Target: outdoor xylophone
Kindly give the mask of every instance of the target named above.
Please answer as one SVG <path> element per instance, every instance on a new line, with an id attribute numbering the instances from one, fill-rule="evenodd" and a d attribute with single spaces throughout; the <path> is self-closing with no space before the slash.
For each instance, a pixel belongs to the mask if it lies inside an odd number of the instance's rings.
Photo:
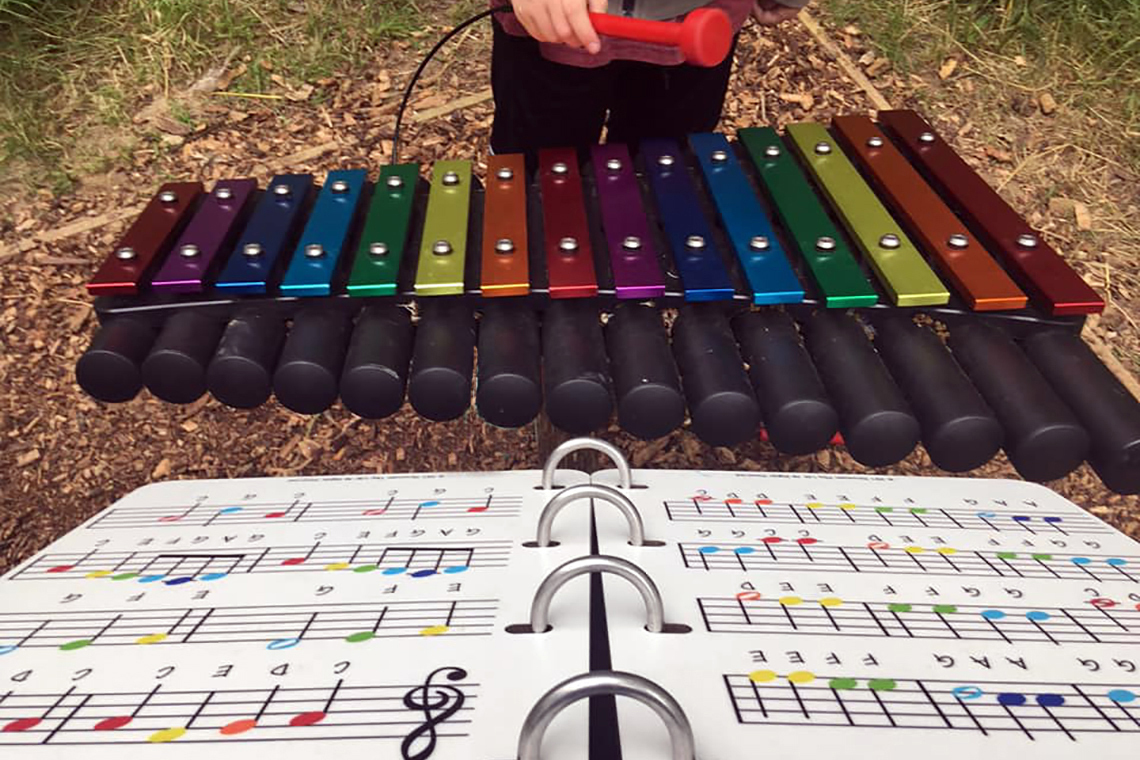
<path id="1" fill-rule="evenodd" d="M 1140 405 L 1079 338 L 1085 317 L 1104 308 L 1098 295 L 913 111 L 894 111 L 818 124 L 742 129 L 734 142 L 719 134 L 692 135 L 686 145 L 660 140 L 643 143 L 634 155 L 623 145 L 543 150 L 531 175 L 520 155 L 493 155 L 481 183 L 467 161 L 441 161 L 432 166 L 430 188 L 415 164 L 385 166 L 374 184 L 360 169 L 331 171 L 319 189 L 311 175 L 276 175 L 263 191 L 250 179 L 219 181 L 208 194 L 195 181 L 164 184 L 89 284 L 102 326 L 77 366 L 78 382 L 95 399 L 125 402 L 144 386 L 164 401 L 187 404 L 207 391 L 234 408 L 256 407 L 272 395 L 293 411 L 315 415 L 337 401 L 365 419 L 389 416 L 408 398 L 416 412 L 431 420 L 454 419 L 469 409 L 475 370 L 475 407 L 491 425 L 526 425 L 544 408 L 553 424 L 577 435 L 607 425 L 615 405 L 620 426 L 641 438 L 661 437 L 690 418 L 693 431 L 710 444 L 732 446 L 763 432 L 780 451 L 805 454 L 827 445 L 838 430 L 855 460 L 879 467 L 905 458 L 921 439 L 935 464 L 950 471 L 973 470 L 1004 448 L 1017 471 L 1032 481 L 1062 477 L 1088 458 L 1110 489 L 1140 492 Z"/>

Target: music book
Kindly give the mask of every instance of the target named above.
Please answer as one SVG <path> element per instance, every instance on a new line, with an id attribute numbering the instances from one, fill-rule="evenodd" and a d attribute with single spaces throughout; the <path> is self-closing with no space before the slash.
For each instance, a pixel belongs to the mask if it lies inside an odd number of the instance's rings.
<path id="1" fill-rule="evenodd" d="M 249 758 L 262 751 L 284 760 L 354 755 L 402 760 L 626 758 L 903 758 L 1135 756 L 1140 740 L 1140 555 L 1131 539 L 1042 486 L 1013 481 L 735 472 L 631 470 L 608 444 L 572 441 L 557 450 L 544 471 L 174 481 L 145 486 L 122 499 L 0 578 L 0 758 Z M 618 458 L 618 469 L 588 474 L 556 467 L 567 451 L 596 445 Z M 617 692 L 609 711 L 585 699 Z"/>

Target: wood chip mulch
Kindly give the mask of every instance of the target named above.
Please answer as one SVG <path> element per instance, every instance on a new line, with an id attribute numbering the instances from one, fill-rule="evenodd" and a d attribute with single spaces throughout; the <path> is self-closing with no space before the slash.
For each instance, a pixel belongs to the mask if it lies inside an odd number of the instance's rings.
<path id="1" fill-rule="evenodd" d="M 338 406 L 316 417 L 296 416 L 275 403 L 247 412 L 231 410 L 208 398 L 180 408 L 144 396 L 124 405 L 104 405 L 87 398 L 74 383 L 73 367 L 96 327 L 84 284 L 130 220 L 106 222 L 105 215 L 139 205 L 167 178 L 213 180 L 250 175 L 263 183 L 277 170 L 321 172 L 353 166 L 375 167 L 390 159 L 394 104 L 417 51 L 397 44 L 388 55 L 346 76 L 309 84 L 291 83 L 279 103 L 207 96 L 197 111 L 201 126 L 184 135 L 164 133 L 139 143 L 128 163 L 107 175 L 90 178 L 73 194 L 28 200 L 4 196 L 15 225 L 0 235 L 0 323 L 0 432 L 0 571 L 12 566 L 131 490 L 154 480 L 375 472 L 444 471 L 537 468 L 561 436 L 541 422 L 516 431 L 494 430 L 471 413 L 454 423 L 432 424 L 419 419 L 408 407 L 384 422 L 365 422 Z M 740 126 L 826 119 L 836 113 L 869 112 L 870 102 L 802 28 L 791 26 L 776 33 L 745 32 L 723 126 L 728 132 Z M 767 443 L 755 442 L 732 450 L 708 447 L 685 430 L 653 442 L 638 441 L 612 428 L 603 436 L 616 442 L 639 467 L 838 472 L 867 472 L 840 449 L 803 457 L 781 457 Z M 492 109 L 485 102 L 409 127 L 405 158 L 427 163 L 439 158 L 472 158 L 483 171 Z M 432 69 L 413 106 L 420 113 L 482 91 L 487 87 L 486 34 L 482 29 Z M 1130 534 L 1140 539 L 1140 499 L 1109 494 L 1086 466 L 1051 487 Z M 893 103 L 903 103 L 913 94 L 913 83 L 878 64 L 873 81 Z M 940 475 L 920 449 L 903 463 L 876 472 L 912 475 Z M 1017 477 L 1001 455 L 975 475 L 999 478 Z M 93 229 L 40 243 L 44 236 L 86 219 Z M 865 45 L 857 35 L 837 35 L 856 59 Z M 986 171 L 986 157 L 972 145 L 966 157 Z M 1130 325 L 1113 323 L 1119 333 Z"/>

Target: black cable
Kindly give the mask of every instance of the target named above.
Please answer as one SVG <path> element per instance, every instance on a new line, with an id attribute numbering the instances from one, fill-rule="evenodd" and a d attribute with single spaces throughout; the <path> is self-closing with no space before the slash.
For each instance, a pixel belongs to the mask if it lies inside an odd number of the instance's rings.
<path id="1" fill-rule="evenodd" d="M 508 4 L 502 4 L 491 8 L 475 15 L 461 22 L 439 39 L 422 60 L 413 74 L 406 87 L 397 112 L 396 123 L 394 133 L 392 154 L 390 163 L 394 165 L 398 163 L 400 152 L 400 136 L 404 113 L 412 92 L 418 80 L 426 66 L 443 46 L 456 35 L 469 26 L 495 13 L 512 11 L 512 6 Z"/>

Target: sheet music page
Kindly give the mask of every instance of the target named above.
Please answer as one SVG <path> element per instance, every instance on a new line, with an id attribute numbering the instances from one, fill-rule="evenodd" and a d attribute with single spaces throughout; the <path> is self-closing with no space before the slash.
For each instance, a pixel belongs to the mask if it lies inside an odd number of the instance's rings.
<path id="1" fill-rule="evenodd" d="M 677 698 L 693 725 L 699 760 L 737 760 L 744 757 L 861 758 L 1135 758 L 1140 740 L 1140 546 L 1045 487 L 1017 481 L 726 472 L 636 471 L 630 495 L 645 520 L 647 538 L 666 542 L 663 547 L 629 547 L 625 522 L 613 507 L 594 501 L 600 551 L 632 560 L 650 575 L 663 593 L 666 623 L 689 625 L 691 633 L 647 633 L 642 600 L 629 584 L 610 576 L 603 582 L 613 667 L 655 680 Z M 668 757 L 667 737 L 658 717 L 630 700 L 618 700 L 624 760 Z M 595 473 L 594 483 L 617 485 L 616 472 Z"/>
<path id="2" fill-rule="evenodd" d="M 349 757 L 430 760 L 515 758 L 520 725 L 535 700 L 559 681 L 588 670 L 588 583 L 572 584 L 555 598 L 551 614 L 560 624 L 547 635 L 510 634 L 505 626 L 527 622 L 532 595 L 542 578 L 558 564 L 590 551 L 588 509 L 561 516 L 557 548 L 529 549 L 541 508 L 556 491 L 539 490 L 539 471 L 166 482 L 135 491 L 0 579 L 0 756 L 6 760 L 173 758 L 249 758 L 263 751 L 280 760 Z M 573 706 L 550 727 L 544 757 L 585 758 L 586 707 Z M 566 486 L 588 480 L 582 473 L 561 471 L 556 482 Z"/>

